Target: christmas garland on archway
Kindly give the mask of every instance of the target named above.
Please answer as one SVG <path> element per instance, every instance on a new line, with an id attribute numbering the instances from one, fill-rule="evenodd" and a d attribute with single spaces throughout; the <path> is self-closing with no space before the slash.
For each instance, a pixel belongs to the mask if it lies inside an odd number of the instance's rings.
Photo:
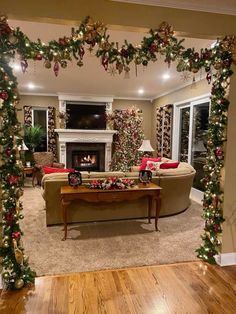
<path id="1" fill-rule="evenodd" d="M 162 55 L 169 66 L 172 61 L 178 61 L 177 71 L 189 71 L 195 73 L 202 69 L 206 70 L 206 77 L 209 83 L 214 77 L 211 99 L 211 108 L 208 138 L 208 154 L 204 181 L 205 187 L 203 215 L 205 220 L 204 234 L 202 235 L 203 243 L 197 251 L 199 258 L 211 263 L 215 263 L 215 255 L 219 253 L 220 243 L 219 236 L 221 232 L 221 224 L 224 220 L 222 208 L 223 202 L 223 194 L 220 187 L 221 171 L 224 165 L 224 144 L 226 140 L 227 114 L 229 103 L 228 98 L 229 79 L 232 74 L 231 66 L 233 59 L 233 53 L 235 46 L 234 37 L 228 37 L 218 41 L 213 49 L 202 49 L 199 53 L 192 49 L 184 49 L 182 42 L 175 37 L 172 28 L 164 21 L 157 30 L 150 30 L 149 36 L 144 37 L 139 46 L 134 46 L 126 41 L 119 47 L 118 43 L 111 42 L 104 24 L 98 22 L 92 23 L 89 18 L 85 19 L 77 29 L 72 28 L 71 37 L 63 37 L 45 44 L 40 39 L 34 43 L 18 29 L 10 29 L 6 17 L 2 16 L 0 20 L 0 157 L 2 222 L 3 230 L 1 248 L 2 264 L 3 268 L 2 277 L 6 288 L 18 289 L 34 281 L 35 274 L 28 265 L 28 259 L 25 255 L 21 239 L 23 234 L 18 221 L 23 219 L 21 197 L 23 193 L 23 184 L 22 163 L 20 159 L 18 147 L 21 143 L 20 136 L 21 127 L 16 117 L 16 106 L 19 100 L 17 89 L 17 82 L 9 63 L 17 54 L 20 58 L 22 71 L 26 71 L 28 65 L 27 60 L 31 59 L 44 62 L 44 66 L 48 69 L 52 68 L 57 77 L 61 68 L 65 68 L 71 59 L 76 59 L 79 67 L 83 66 L 83 57 L 87 48 L 89 51 L 96 50 L 96 54 L 105 70 L 109 70 L 109 66 L 113 66 L 118 73 L 129 73 L 131 64 L 147 66 L 150 61 L 155 62 L 158 55 Z"/>

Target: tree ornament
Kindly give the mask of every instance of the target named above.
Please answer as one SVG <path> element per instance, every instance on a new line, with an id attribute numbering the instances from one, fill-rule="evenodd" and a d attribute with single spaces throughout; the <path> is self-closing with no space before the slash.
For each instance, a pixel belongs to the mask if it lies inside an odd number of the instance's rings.
<path id="1" fill-rule="evenodd" d="M 59 72 L 59 63 L 57 60 L 54 65 L 53 70 L 55 74 L 56 78 L 58 76 Z"/>
<path id="2" fill-rule="evenodd" d="M 67 62 L 64 60 L 63 59 L 60 63 L 62 68 L 66 68 L 67 66 Z"/>
<path id="3" fill-rule="evenodd" d="M 2 273 L 2 278 L 6 280 L 9 279 L 10 275 L 10 273 L 6 271 Z"/>
<path id="4" fill-rule="evenodd" d="M 3 100 L 7 100 L 9 96 L 7 91 L 5 90 L 1 91 L 0 92 L 0 98 Z"/>
<path id="5" fill-rule="evenodd" d="M 12 238 L 17 240 L 21 237 L 21 233 L 18 231 L 16 231 L 12 233 Z"/>
<path id="6" fill-rule="evenodd" d="M 21 289 L 24 285 L 24 281 L 21 277 L 20 279 L 17 279 L 14 284 L 14 287 L 17 289 Z"/>
<path id="7" fill-rule="evenodd" d="M 83 63 L 80 59 L 77 63 L 78 66 L 81 67 L 83 66 Z"/>
<path id="8" fill-rule="evenodd" d="M 7 35 L 11 33 L 12 31 L 8 24 L 7 23 L 7 17 L 2 15 L 1 17 L 0 15 L 0 33 L 1 37 L 3 35 Z"/>
<path id="9" fill-rule="evenodd" d="M 34 60 L 41 61 L 42 59 L 42 55 L 40 54 L 36 54 L 36 57 L 35 55 Z"/>
<path id="10" fill-rule="evenodd" d="M 143 60 L 142 63 L 143 66 L 147 66 L 148 65 L 148 61 L 147 60 Z"/>
<path id="11" fill-rule="evenodd" d="M 7 241 L 3 241 L 2 246 L 5 248 L 9 248 L 9 242 Z"/>
<path id="12" fill-rule="evenodd" d="M 221 148 L 219 147 L 217 147 L 215 151 L 215 155 L 219 158 L 217 159 L 222 159 L 223 157 L 223 152 Z"/>
<path id="13" fill-rule="evenodd" d="M 11 44 L 15 45 L 18 41 L 17 37 L 15 35 L 11 34 L 10 34 L 8 38 L 8 40 Z"/>
<path id="14" fill-rule="evenodd" d="M 17 184 L 20 178 L 19 176 L 11 175 L 7 177 L 7 181 L 10 182 L 8 183 L 12 185 Z"/>
<path id="15" fill-rule="evenodd" d="M 21 63 L 21 68 L 23 73 L 25 73 L 28 67 L 28 63 L 27 60 L 21 60 L 20 65 Z"/>
<path id="16" fill-rule="evenodd" d="M 45 68 L 50 69 L 51 67 L 51 62 L 48 60 L 47 59 L 44 63 Z"/>
<path id="17" fill-rule="evenodd" d="M 208 75 L 206 77 L 208 84 L 210 84 L 212 79 L 212 75 L 210 71 L 206 74 Z"/>
<path id="18" fill-rule="evenodd" d="M 102 62 L 102 65 L 107 72 L 108 66 L 108 58 L 103 56 L 102 59 L 101 64 Z"/>
<path id="19" fill-rule="evenodd" d="M 16 261 L 18 264 L 23 264 L 23 252 L 18 248 L 17 243 L 15 239 L 13 239 L 14 252 Z"/>

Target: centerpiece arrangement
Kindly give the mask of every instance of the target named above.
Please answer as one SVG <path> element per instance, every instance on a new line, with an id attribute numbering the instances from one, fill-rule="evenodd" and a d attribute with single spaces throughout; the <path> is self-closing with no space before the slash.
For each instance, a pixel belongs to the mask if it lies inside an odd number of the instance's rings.
<path id="1" fill-rule="evenodd" d="M 92 180 L 88 185 L 89 188 L 94 189 L 110 190 L 117 189 L 128 189 L 133 187 L 136 185 L 134 180 L 127 179 L 123 179 L 116 177 L 110 177 L 103 180 Z"/>

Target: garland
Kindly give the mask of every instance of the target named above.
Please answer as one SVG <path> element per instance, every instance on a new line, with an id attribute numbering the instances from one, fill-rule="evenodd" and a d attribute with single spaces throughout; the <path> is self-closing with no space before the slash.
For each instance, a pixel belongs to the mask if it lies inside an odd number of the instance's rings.
<path id="1" fill-rule="evenodd" d="M 172 61 L 177 61 L 177 72 L 188 71 L 195 73 L 202 69 L 206 71 L 206 78 L 209 84 L 214 77 L 211 101 L 212 101 L 208 139 L 208 155 L 205 170 L 206 174 L 204 181 L 206 188 L 204 196 L 204 208 L 205 230 L 202 237 L 203 243 L 197 251 L 200 258 L 211 263 L 216 262 L 214 257 L 219 251 L 220 245 L 219 236 L 221 232 L 221 224 L 224 220 L 222 210 L 223 194 L 220 188 L 221 169 L 224 165 L 224 144 L 226 140 L 227 114 L 229 102 L 227 98 L 229 79 L 232 74 L 231 66 L 235 43 L 233 37 L 226 37 L 223 41 L 218 40 L 214 48 L 206 49 L 196 52 L 193 48 L 185 50 L 182 44 L 183 40 L 178 41 L 174 36 L 173 29 L 164 21 L 157 30 L 150 30 L 149 37 L 144 37 L 139 46 L 134 46 L 126 41 L 119 47 L 118 43 L 111 42 L 105 26 L 101 22 L 92 23 L 88 17 L 83 21 L 77 29 L 72 28 L 71 37 L 63 37 L 45 44 L 39 38 L 37 42 L 33 42 L 18 29 L 10 29 L 6 17 L 2 16 L 0 20 L 0 157 L 1 185 L 1 203 L 3 218 L 3 234 L 0 252 L 2 257 L 3 272 L 2 276 L 5 287 L 18 289 L 34 281 L 35 273 L 28 267 L 28 260 L 25 255 L 21 239 L 23 234 L 20 228 L 19 220 L 23 219 L 22 204 L 19 200 L 23 192 L 22 187 L 23 183 L 22 166 L 18 149 L 21 128 L 17 120 L 15 108 L 19 99 L 17 91 L 17 82 L 9 65 L 10 61 L 18 55 L 21 63 L 22 71 L 25 72 L 28 66 L 27 60 L 43 61 L 46 69 L 52 68 L 56 76 L 59 74 L 60 69 L 67 66 L 68 62 L 75 58 L 79 67 L 83 66 L 83 57 L 87 48 L 90 52 L 96 48 L 96 56 L 101 59 L 101 63 L 107 72 L 112 65 L 117 73 L 129 73 L 130 69 L 129 65 L 133 62 L 137 65 L 147 66 L 149 62 L 156 62 L 158 55 L 164 56 L 164 60 L 169 66 Z"/>
<path id="2" fill-rule="evenodd" d="M 89 188 L 94 189 L 110 190 L 117 189 L 127 189 L 131 188 L 135 186 L 135 182 L 134 180 L 126 179 L 122 179 L 118 177 L 109 177 L 109 178 L 102 180 L 92 180 L 88 185 Z"/>

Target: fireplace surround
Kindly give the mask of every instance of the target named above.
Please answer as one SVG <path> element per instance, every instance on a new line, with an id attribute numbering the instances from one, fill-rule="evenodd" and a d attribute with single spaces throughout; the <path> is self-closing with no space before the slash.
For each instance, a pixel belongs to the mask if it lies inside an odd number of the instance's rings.
<path id="1" fill-rule="evenodd" d="M 110 162 L 111 162 L 112 147 L 113 135 L 118 132 L 114 130 L 97 130 L 61 129 L 54 129 L 58 133 L 59 139 L 59 160 L 67 166 L 65 167 L 72 167 L 73 162 L 72 157 L 72 151 L 80 152 L 89 151 L 99 151 L 99 166 L 98 171 L 109 171 Z M 91 145 L 83 145 L 87 143 Z M 101 144 L 103 145 L 96 145 Z"/>

